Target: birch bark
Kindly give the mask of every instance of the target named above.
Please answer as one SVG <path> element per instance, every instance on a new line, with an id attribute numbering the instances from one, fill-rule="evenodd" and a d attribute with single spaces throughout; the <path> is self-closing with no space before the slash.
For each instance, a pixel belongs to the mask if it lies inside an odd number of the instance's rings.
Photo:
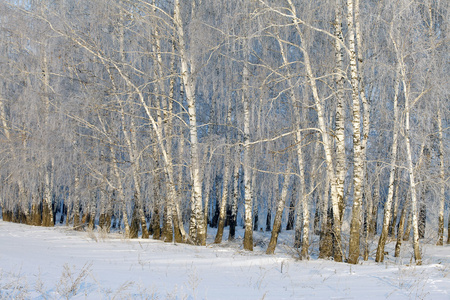
<path id="1" fill-rule="evenodd" d="M 361 217 L 362 195 L 362 183 L 364 176 L 364 155 L 361 143 L 361 114 L 359 94 L 359 76 L 357 63 L 356 42 L 355 38 L 354 19 L 353 15 L 355 11 L 353 0 L 347 0 L 347 20 L 349 31 L 350 68 L 351 74 L 352 96 L 352 101 L 353 107 L 352 112 L 353 118 L 352 122 L 353 126 L 353 143 L 354 157 L 353 180 L 353 197 L 352 216 L 350 230 L 349 252 L 347 261 L 352 264 L 356 264 L 358 262 L 360 251 L 360 239 Z"/>
<path id="2" fill-rule="evenodd" d="M 274 222 L 272 230 L 271 237 L 266 254 L 273 254 L 275 250 L 277 243 L 278 236 L 281 228 L 282 217 L 286 201 L 291 175 L 285 175 L 285 176 L 280 197 L 277 204 L 277 208 Z M 290 164 L 288 164 L 287 170 L 289 173 Z"/>
<path id="3" fill-rule="evenodd" d="M 244 110 L 244 131 L 243 150 L 244 186 L 245 193 L 244 198 L 244 206 L 245 212 L 244 221 L 245 225 L 244 242 L 244 249 L 246 250 L 253 251 L 253 233 L 252 218 L 253 198 L 251 186 L 250 150 L 250 107 L 251 107 L 248 93 L 249 75 L 247 60 L 248 56 L 248 46 L 247 44 L 244 51 L 245 55 L 244 60 L 243 75 L 242 98 Z"/>
<path id="4" fill-rule="evenodd" d="M 235 155 L 235 162 L 233 176 L 233 192 L 232 196 L 231 207 L 230 226 L 228 239 L 229 241 L 233 241 L 235 237 L 235 230 L 237 219 L 238 201 L 239 195 L 240 165 L 240 159 L 238 155 Z M 239 153 L 241 152 L 239 151 L 235 151 Z"/>
<path id="5" fill-rule="evenodd" d="M 189 123 L 189 131 L 191 150 L 190 148 L 191 168 L 191 173 L 193 182 L 193 186 L 192 190 L 194 202 L 194 209 L 192 217 L 194 217 L 196 222 L 196 237 L 190 237 L 200 245 L 206 245 L 206 225 L 203 217 L 202 196 L 202 180 L 200 174 L 199 151 L 199 146 L 197 128 L 196 101 L 194 92 L 195 88 L 193 83 L 192 72 L 193 66 L 191 61 L 191 69 L 189 69 L 187 53 L 186 52 L 185 39 L 183 23 L 181 15 L 181 6 L 179 0 L 174 0 L 174 22 L 177 35 L 177 39 L 179 46 L 178 50 L 181 64 L 181 75 L 184 85 L 185 93 L 188 105 Z"/>
<path id="6" fill-rule="evenodd" d="M 222 239 L 225 222 L 226 214 L 227 201 L 229 194 L 229 185 L 231 161 L 231 150 L 229 146 L 226 146 L 225 153 L 224 165 L 223 186 L 222 196 L 221 198 L 219 215 L 218 228 L 214 243 L 221 243 Z M 231 124 L 231 115 L 232 111 L 231 98 L 229 98 L 228 108 L 227 115 L 227 124 Z M 228 131 L 227 130 L 226 138 L 226 142 L 230 141 Z"/>
<path id="7" fill-rule="evenodd" d="M 342 22 L 341 18 L 342 6 L 342 0 L 336 0 L 335 7 L 335 12 L 334 33 L 337 39 L 339 39 L 334 42 L 335 48 L 336 72 L 335 81 L 337 89 L 336 96 L 337 103 L 336 104 L 335 130 L 336 142 L 336 186 L 339 205 L 339 211 L 341 223 L 342 224 L 344 210 L 345 206 L 344 193 L 344 186 L 345 176 L 347 172 L 346 165 L 345 142 L 345 122 L 344 99 L 344 82 L 345 78 L 344 61 L 344 53 L 341 45 L 344 41 L 342 30 Z"/>
<path id="8" fill-rule="evenodd" d="M 417 204 L 417 195 L 414 168 L 412 159 L 412 155 L 410 135 L 410 111 L 412 107 L 410 105 L 410 89 L 406 72 L 406 68 L 399 48 L 393 37 L 392 39 L 394 45 L 400 70 L 401 82 L 402 82 L 405 105 L 405 134 L 404 132 L 406 146 L 407 170 L 409 174 L 409 178 L 411 199 L 411 223 L 413 231 L 413 243 L 414 257 L 417 265 L 421 265 L 422 263 L 421 255 L 419 245 L 419 232 L 418 227 Z M 418 98 L 413 101 L 416 102 Z"/>
<path id="9" fill-rule="evenodd" d="M 300 49 L 304 57 L 304 65 L 306 69 L 306 75 L 312 91 L 315 106 L 324 149 L 325 151 L 325 155 L 327 174 L 331 184 L 331 200 L 333 211 L 333 223 L 334 249 L 335 247 L 334 256 L 334 260 L 341 263 L 343 259 L 343 254 L 341 240 L 341 227 L 338 192 L 335 177 L 335 169 L 333 163 L 333 150 L 332 141 L 329 135 L 322 99 L 320 98 L 315 76 L 312 69 L 309 53 L 305 47 L 300 45 Z M 287 0 L 292 12 L 293 23 L 294 23 L 296 30 L 300 37 L 301 41 L 303 41 L 303 34 L 301 30 L 299 20 L 297 17 L 296 9 L 291 0 Z"/>
<path id="10" fill-rule="evenodd" d="M 443 132 L 441 111 L 439 109 L 437 119 L 438 125 L 439 151 L 439 169 L 440 177 L 441 183 L 440 181 L 439 198 L 439 205 L 438 226 L 438 238 L 437 245 L 443 245 L 444 233 L 444 221 L 445 199 L 445 178 L 444 155 L 444 143 Z M 449 238 L 447 242 L 448 244 L 450 241 L 450 231 L 448 235 Z M 450 218 L 449 223 L 450 225 Z"/>
<path id="11" fill-rule="evenodd" d="M 398 122 L 399 114 L 398 107 L 399 85 L 400 85 L 399 78 L 399 69 L 397 69 L 395 84 L 394 88 L 395 88 L 393 103 L 394 116 L 393 117 L 393 139 L 391 156 L 390 161 L 390 171 L 389 178 L 388 195 L 385 204 L 383 223 L 382 229 L 377 248 L 376 257 L 375 262 L 383 262 L 384 258 L 384 249 L 388 235 L 389 223 L 391 216 L 391 209 L 394 193 L 395 185 L 394 187 L 395 180 L 395 176 L 398 142 Z"/>

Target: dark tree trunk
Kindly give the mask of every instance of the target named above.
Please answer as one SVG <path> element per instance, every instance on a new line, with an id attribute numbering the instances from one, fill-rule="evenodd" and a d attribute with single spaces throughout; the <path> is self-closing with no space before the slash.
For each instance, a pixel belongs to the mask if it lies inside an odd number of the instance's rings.
<path id="1" fill-rule="evenodd" d="M 211 228 L 217 228 L 219 219 L 220 211 L 220 207 L 218 199 L 220 198 L 216 198 L 216 201 L 215 212 L 210 224 Z"/>
<path id="2" fill-rule="evenodd" d="M 105 229 L 106 219 L 106 214 L 102 213 L 99 216 L 99 220 L 98 224 L 99 228 L 103 230 Z"/>
<path id="3" fill-rule="evenodd" d="M 165 241 L 166 242 L 172 242 L 173 240 L 173 231 L 172 224 L 167 223 L 167 219 L 168 209 L 166 205 L 164 209 L 163 220 L 163 226 L 161 234 L 161 239 Z"/>
<path id="4" fill-rule="evenodd" d="M 316 204 L 316 209 L 315 209 L 313 225 L 314 234 L 316 235 L 320 235 L 320 211 Z"/>
<path id="5" fill-rule="evenodd" d="M 138 238 L 138 235 L 140 223 L 138 215 L 139 214 L 138 209 L 139 208 L 135 205 L 133 209 L 131 221 L 130 230 L 130 237 L 131 239 Z"/>
<path id="6" fill-rule="evenodd" d="M 412 214 L 411 212 L 408 214 L 407 225 L 403 235 L 403 241 L 408 241 L 409 239 L 412 227 Z"/>
<path id="7" fill-rule="evenodd" d="M 228 240 L 230 241 L 234 240 L 235 236 L 237 219 L 237 213 L 232 211 L 231 209 L 231 213 L 229 221 L 229 227 L 230 225 L 229 231 L 229 235 Z"/>
<path id="8" fill-rule="evenodd" d="M 295 209 L 295 199 L 292 195 L 289 207 L 288 219 L 286 227 L 286 230 L 292 230 L 294 227 Z"/>
<path id="9" fill-rule="evenodd" d="M 62 201 L 61 207 L 61 211 L 59 224 L 64 224 L 64 219 L 67 213 L 67 208 L 65 203 L 63 202 Z"/>
<path id="10" fill-rule="evenodd" d="M 159 210 L 156 204 L 154 206 L 151 222 L 151 230 L 153 238 L 154 239 L 160 239 L 161 235 L 160 221 L 160 217 Z"/>
<path id="11" fill-rule="evenodd" d="M 447 244 L 450 244 L 450 213 L 449 211 L 448 226 L 448 233 Z"/>
<path id="12" fill-rule="evenodd" d="M 107 233 L 109 233 L 111 229 L 112 217 L 111 213 L 107 213 L 106 215 L 105 224 L 105 228 Z"/>
<path id="13" fill-rule="evenodd" d="M 329 210 L 328 208 L 327 216 L 326 220 L 322 220 L 322 222 L 324 222 L 322 226 L 322 230 L 320 235 L 319 252 L 319 258 L 328 258 L 333 257 L 334 253 L 333 249 L 334 241 L 332 232 L 333 224 L 333 211 L 331 207 Z"/>
<path id="14" fill-rule="evenodd" d="M 419 231 L 419 239 L 423 239 L 425 237 L 426 221 L 426 206 L 423 202 L 420 206 L 419 213 L 419 225 L 418 223 Z"/>
<path id="15" fill-rule="evenodd" d="M 405 206 L 402 210 L 399 223 L 397 229 L 397 240 L 395 248 L 395 252 L 394 256 L 396 257 L 399 257 L 400 255 L 400 251 L 403 238 L 404 226 L 405 221 L 406 217 L 406 208 Z"/>
<path id="16" fill-rule="evenodd" d="M 268 208 L 267 212 L 266 223 L 266 230 L 267 232 L 271 231 L 271 208 Z"/>

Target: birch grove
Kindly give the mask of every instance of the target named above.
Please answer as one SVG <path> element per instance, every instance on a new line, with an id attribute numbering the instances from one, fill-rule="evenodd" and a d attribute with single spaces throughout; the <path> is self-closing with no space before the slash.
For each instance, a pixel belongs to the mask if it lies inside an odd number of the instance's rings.
<path id="1" fill-rule="evenodd" d="M 362 258 L 383 262 L 387 247 L 395 247 L 395 257 L 402 251 L 413 251 L 416 264 L 422 264 L 421 244 L 448 244 L 449 193 L 450 103 L 448 26 L 450 18 L 447 1 L 386 1 L 381 3 L 353 0 L 200 1 L 200 0 L 38 1 L 1 1 L 0 6 L 0 154 L 0 204 L 3 220 L 39 226 L 67 225 L 79 230 L 98 230 L 121 233 L 128 238 L 152 238 L 175 243 L 185 242 L 201 246 L 227 241 L 240 244 L 247 252 L 261 246 L 268 255 L 276 252 L 280 231 L 292 231 L 292 240 L 282 242 L 296 251 L 302 260 L 316 257 L 355 264 Z M 264 239 L 264 229 L 271 231 Z"/>

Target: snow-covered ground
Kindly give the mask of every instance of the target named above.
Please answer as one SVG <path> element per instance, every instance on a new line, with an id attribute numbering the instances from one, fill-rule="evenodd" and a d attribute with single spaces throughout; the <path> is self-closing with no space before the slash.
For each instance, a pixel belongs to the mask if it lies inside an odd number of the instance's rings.
<path id="1" fill-rule="evenodd" d="M 295 260 L 295 251 L 283 244 L 278 247 L 275 255 L 264 255 L 265 245 L 269 238 L 267 234 L 255 233 L 256 248 L 253 253 L 241 251 L 239 239 L 236 243 L 202 247 L 180 244 L 166 243 L 149 239 L 126 240 L 115 234 L 106 235 L 96 232 L 75 232 L 65 227 L 48 228 L 27 226 L 0 221 L 0 299 L 223 299 L 450 299 L 450 245 L 442 247 L 423 245 L 424 266 L 410 265 L 411 253 L 409 244 L 404 244 L 403 259 L 396 260 L 388 255 L 385 263 L 377 264 L 370 260 L 357 265 L 352 265 L 314 258 L 308 261 Z M 289 233 L 282 233 L 282 241 L 290 239 Z M 211 242 L 215 232 L 211 229 L 208 236 Z M 392 243 L 387 246 L 389 252 L 394 247 Z"/>

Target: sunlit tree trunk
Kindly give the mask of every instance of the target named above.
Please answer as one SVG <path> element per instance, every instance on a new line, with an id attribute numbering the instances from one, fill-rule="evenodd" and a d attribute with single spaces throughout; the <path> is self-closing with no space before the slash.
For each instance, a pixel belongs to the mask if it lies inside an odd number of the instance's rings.
<path id="1" fill-rule="evenodd" d="M 399 194 L 399 186 L 398 182 L 394 182 L 395 188 L 394 197 L 393 201 L 392 214 L 391 221 L 390 221 L 388 233 L 390 237 L 394 236 L 395 232 L 395 228 L 397 224 L 398 215 L 399 197 L 398 192 Z"/>
<path id="2" fill-rule="evenodd" d="M 324 190 L 322 194 L 322 198 L 320 201 L 321 228 L 320 230 L 319 253 L 319 258 L 327 258 L 332 257 L 333 251 L 332 243 L 333 245 L 332 236 L 332 227 L 333 217 L 330 213 L 332 208 L 329 207 L 329 194 L 330 186 L 328 178 L 326 178 L 324 184 Z"/>
<path id="3" fill-rule="evenodd" d="M 319 95 L 319 92 L 316 81 L 316 77 L 313 72 L 309 53 L 305 47 L 301 46 L 299 48 L 304 57 L 304 67 L 305 65 L 307 79 L 311 88 L 315 105 L 318 121 L 325 153 L 325 158 L 327 171 L 327 175 L 331 184 L 331 202 L 333 210 L 333 223 L 334 249 L 335 247 L 334 256 L 334 260 L 341 263 L 343 259 L 343 255 L 341 239 L 341 224 L 339 212 L 339 200 L 337 187 L 335 177 L 335 170 L 333 162 L 333 144 L 329 135 L 323 103 Z M 303 34 L 301 30 L 299 20 L 297 16 L 296 8 L 293 4 L 291 0 L 287 0 L 292 13 L 293 21 L 296 30 L 300 37 L 301 41 L 304 41 Z"/>
<path id="4" fill-rule="evenodd" d="M 197 128 L 196 101 L 194 91 L 195 88 L 191 72 L 193 72 L 193 67 L 192 62 L 189 69 L 188 60 L 185 43 L 184 28 L 181 13 L 181 6 L 179 0 L 174 0 L 174 21 L 177 34 L 177 38 L 181 69 L 181 77 L 183 81 L 188 106 L 189 122 L 190 149 L 191 167 L 191 174 L 193 183 L 192 194 L 193 192 L 194 209 L 191 217 L 195 218 L 196 228 L 196 236 L 190 236 L 197 243 L 201 245 L 206 245 L 206 226 L 203 215 L 202 194 L 202 180 L 200 175 L 199 152 L 199 146 Z"/>
<path id="5" fill-rule="evenodd" d="M 297 218 L 295 244 L 299 246 L 300 238 L 302 243 L 301 258 L 308 258 L 309 240 L 309 229 L 310 225 L 309 222 L 310 218 L 309 205 L 307 198 L 306 183 L 305 179 L 307 175 L 305 171 L 305 166 L 303 150 L 301 120 L 306 120 L 307 116 L 306 109 L 300 110 L 301 105 L 296 93 L 294 91 L 296 87 L 291 75 L 291 71 L 287 70 L 287 80 L 289 87 L 289 93 L 291 104 L 290 104 L 294 112 L 293 112 L 296 134 L 295 132 L 296 155 L 296 160 L 299 166 L 300 182 L 300 198 L 297 207 Z M 284 65 L 288 66 L 289 62 L 285 48 L 278 36 L 279 46 Z M 307 101 L 307 96 L 305 96 L 305 101 Z M 311 184 L 313 181 L 311 178 Z M 301 219 L 304 222 L 300 222 Z"/>
<path id="6" fill-rule="evenodd" d="M 232 158 L 230 146 L 226 146 L 225 151 L 224 167 L 223 180 L 223 189 L 220 204 L 218 226 L 217 232 L 214 243 L 221 243 L 225 224 L 227 202 L 229 195 L 229 184 L 231 168 L 231 164 Z M 228 103 L 227 119 L 226 120 L 227 125 L 231 124 L 232 107 L 231 98 L 229 98 Z M 227 136 L 226 143 L 230 140 L 228 137 L 229 135 L 227 130 L 226 138 Z"/>
<path id="7" fill-rule="evenodd" d="M 373 202 L 369 194 L 371 192 L 370 191 L 366 185 L 366 187 L 363 198 L 365 200 L 364 219 L 364 249 L 363 258 L 365 262 L 369 259 L 370 249 L 370 243 L 371 233 L 369 229 L 370 223 L 371 225 L 372 212 L 372 208 Z M 368 183 L 366 178 L 366 184 Z"/>
<path id="8" fill-rule="evenodd" d="M 51 177 L 50 171 L 51 173 L 53 170 L 53 165 L 49 160 L 44 164 L 43 177 L 43 199 L 42 222 L 42 226 L 50 227 L 54 226 L 54 218 L 52 204 Z M 46 53 L 46 49 L 43 49 L 42 74 L 42 96 L 41 96 L 43 104 L 45 108 L 44 117 L 44 128 L 47 128 L 49 125 L 49 115 L 50 113 L 49 108 L 50 104 L 49 95 L 50 82 L 48 64 Z"/>
<path id="9" fill-rule="evenodd" d="M 235 237 L 235 231 L 237 219 L 238 201 L 239 196 L 240 164 L 240 159 L 238 155 L 235 155 L 235 159 L 234 160 L 235 162 L 233 176 L 233 192 L 231 202 L 231 211 L 228 241 L 233 241 Z"/>
<path id="10" fill-rule="evenodd" d="M 141 187 L 140 166 L 139 150 L 137 148 L 137 137 L 136 133 L 137 129 L 135 123 L 134 116 L 134 109 L 130 109 L 133 114 L 130 119 L 129 126 L 127 124 L 125 117 L 124 103 L 120 103 L 122 125 L 122 129 L 128 149 L 132 170 L 134 185 L 134 198 L 135 204 L 132 210 L 137 209 L 137 213 L 133 213 L 139 220 L 142 232 L 142 238 L 148 238 L 149 236 L 144 211 Z M 119 49 L 122 63 L 126 63 L 124 44 L 124 26 L 123 15 L 121 12 L 120 18 L 121 18 L 119 34 Z M 131 102 L 131 97 L 129 97 L 127 102 Z"/>
<path id="11" fill-rule="evenodd" d="M 274 223 L 272 229 L 271 238 L 267 249 L 265 254 L 273 254 L 275 250 L 277 243 L 278 237 L 281 227 L 282 217 L 285 205 L 289 187 L 290 183 L 290 175 L 285 175 L 281 193 L 281 196 L 277 195 L 277 199 L 279 197 Z M 290 163 L 287 168 L 287 172 L 289 172 L 290 167 Z"/>
<path id="12" fill-rule="evenodd" d="M 372 217 L 371 219 L 372 221 L 369 226 L 369 230 L 372 236 L 377 234 L 378 224 L 378 213 L 380 201 L 379 191 L 380 189 L 380 181 L 379 176 L 377 173 L 376 178 L 374 183 L 372 199 L 373 203 L 372 212 Z"/>
<path id="13" fill-rule="evenodd" d="M 437 120 L 438 124 L 439 154 L 439 165 L 440 177 L 439 202 L 438 225 L 438 238 L 437 245 L 443 245 L 444 233 L 444 221 L 445 199 L 445 177 L 444 154 L 444 143 L 442 122 L 442 118 L 440 109 L 438 109 L 438 113 Z M 450 230 L 448 233 L 449 238 L 447 244 L 450 240 Z M 450 224 L 450 218 L 449 220 L 449 226 Z"/>
<path id="14" fill-rule="evenodd" d="M 348 262 L 354 264 L 358 262 L 360 251 L 360 239 L 361 217 L 362 193 L 364 174 L 364 158 L 363 147 L 361 143 L 361 114 L 359 94 L 359 85 L 360 87 L 359 73 L 357 63 L 356 42 L 355 37 L 354 20 L 353 15 L 355 11 L 353 0 L 347 0 L 347 20 L 349 31 L 350 68 L 351 74 L 353 118 L 353 146 L 354 156 L 353 179 L 353 198 L 352 215 L 350 229 L 350 236 L 349 247 Z"/>
<path id="15" fill-rule="evenodd" d="M 346 166 L 345 141 L 345 122 L 344 99 L 344 82 L 345 78 L 344 59 L 344 53 L 340 42 L 336 40 L 334 43 L 335 49 L 336 73 L 335 77 L 336 89 L 336 115 L 335 119 L 336 155 L 336 186 L 339 205 L 339 211 L 341 223 L 342 223 L 345 204 L 344 195 L 344 186 L 345 176 L 347 171 Z M 342 22 L 341 18 L 342 8 L 342 0 L 336 0 L 335 9 L 334 34 L 339 41 L 344 42 L 342 30 Z"/>
<path id="16" fill-rule="evenodd" d="M 411 213 L 412 221 L 413 237 L 413 241 L 414 257 L 417 265 L 421 265 L 422 263 L 421 255 L 419 245 L 419 232 L 418 227 L 417 204 L 417 199 L 416 184 L 413 164 L 412 160 L 412 156 L 410 136 L 410 114 L 409 91 L 409 87 L 406 81 L 407 76 L 405 70 L 404 65 L 401 68 L 403 86 L 405 97 L 405 135 L 407 155 L 407 167 L 409 175 L 411 198 Z"/>
<path id="17" fill-rule="evenodd" d="M 391 208 L 394 195 L 395 185 L 394 187 L 395 179 L 395 175 L 397 155 L 398 141 L 398 130 L 399 112 L 398 107 L 399 85 L 399 77 L 400 75 L 398 71 L 396 75 L 394 99 L 393 100 L 393 108 L 394 112 L 393 119 L 393 135 L 392 150 L 390 160 L 390 169 L 389 178 L 388 193 L 384 208 L 384 213 L 382 229 L 377 248 L 376 257 L 376 262 L 383 262 L 384 258 L 384 250 L 386 242 L 388 236 L 389 224 L 391 217 Z"/>
<path id="18" fill-rule="evenodd" d="M 404 202 L 403 201 L 403 206 L 398 226 L 397 231 L 397 238 L 395 248 L 395 252 L 394 256 L 399 258 L 400 254 L 401 246 L 403 238 L 405 221 L 406 220 L 406 216 L 409 204 L 409 202 L 406 198 Z"/>
<path id="19" fill-rule="evenodd" d="M 77 174 L 74 180 L 74 190 L 71 194 L 73 205 L 73 228 L 76 230 L 81 230 L 80 213 L 80 180 L 78 176 Z"/>
<path id="20" fill-rule="evenodd" d="M 51 180 L 50 175 L 51 170 L 53 167 L 52 163 L 48 166 L 44 166 L 44 174 L 43 197 L 43 201 L 42 222 L 42 226 L 49 227 L 55 226 L 54 225 L 54 219 L 52 205 L 51 185 L 50 180 Z"/>
<path id="21" fill-rule="evenodd" d="M 253 199 L 251 187 L 251 179 L 250 156 L 250 146 L 249 142 L 250 134 L 250 101 L 248 97 L 246 89 L 248 85 L 248 71 L 246 65 L 243 72 L 244 84 L 243 92 L 244 112 L 244 134 L 243 149 L 244 153 L 243 156 L 244 178 L 244 204 L 245 214 L 244 221 L 245 225 L 244 242 L 244 249 L 251 251 L 253 250 L 253 238 L 252 215 Z"/>

